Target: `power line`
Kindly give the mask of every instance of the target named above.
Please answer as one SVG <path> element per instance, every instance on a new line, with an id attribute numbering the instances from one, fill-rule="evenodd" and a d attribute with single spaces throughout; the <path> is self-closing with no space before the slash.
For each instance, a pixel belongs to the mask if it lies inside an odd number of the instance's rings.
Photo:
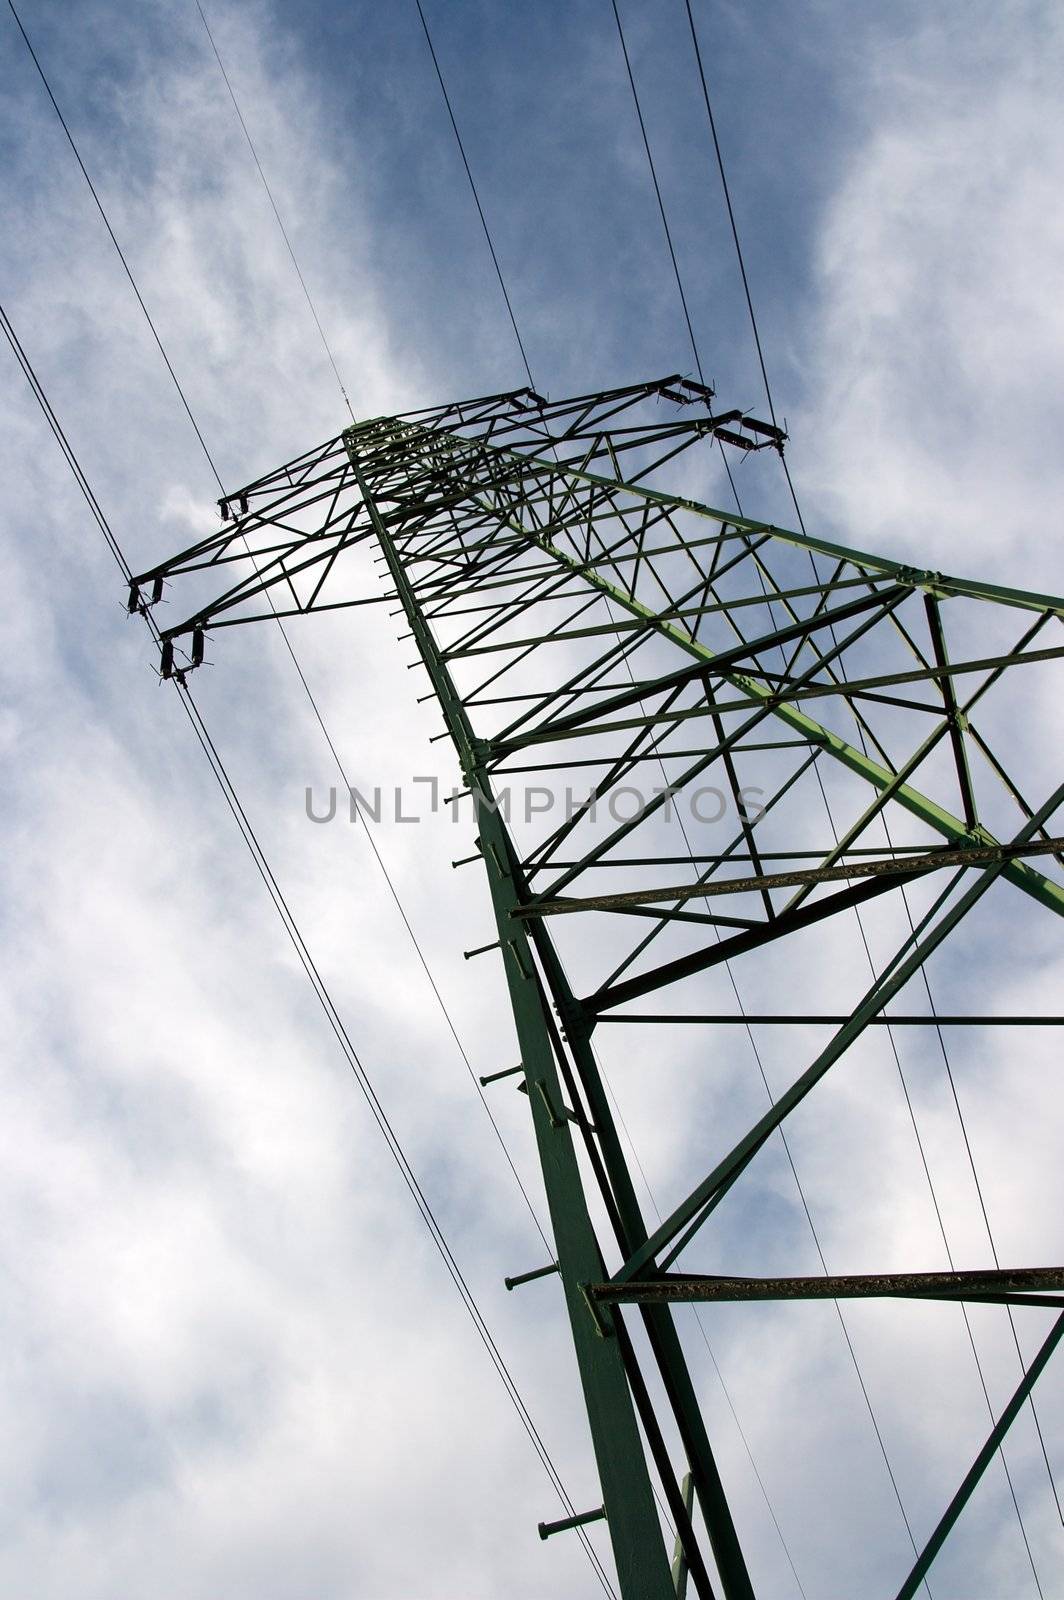
<path id="1" fill-rule="evenodd" d="M 390 873 L 360 807 L 337 750 L 280 620 L 276 618 L 314 713 L 354 809 L 395 905 L 472 1083 L 490 1123 L 538 1234 L 548 1254 L 553 1254 L 553 1248 L 514 1161 L 439 987 Z M 272 598 L 266 593 L 272 610 Z"/>
<path id="2" fill-rule="evenodd" d="M 201 430 L 195 418 L 104 207 L 37 56 L 11 1 L 7 1 L 99 212 L 207 460 L 223 495 L 225 490 Z M 475 1073 L 432 972 L 370 830 L 359 809 L 358 817 L 440 1008 L 534 1224 L 547 1250 L 552 1248 Z M 350 405 L 278 209 L 267 183 L 217 48 L 214 52 L 297 273 L 302 284 L 349 412 Z M 277 615 L 272 596 L 267 592 L 267 600 L 285 647 L 348 792 L 351 788 L 333 741 L 284 623 Z M 246 538 L 243 543 L 254 570 L 258 570 Z M 210 41 L 214 44 L 202 7 L 198 7 Z"/>
<path id="3" fill-rule="evenodd" d="M 707 386 L 700 359 L 689 310 L 659 183 L 629 56 L 621 19 L 616 0 L 611 0 L 619 39 L 656 197 L 685 321 L 700 382 Z"/>
<path id="4" fill-rule="evenodd" d="M 616 0 L 611 0 L 619 38 L 641 133 L 675 278 L 696 364 L 701 381 L 705 382 L 685 293 L 662 196 L 656 168 L 648 136 Z M 918 1554 L 913 1533 L 880 1427 L 842 1308 L 834 1302 L 841 1329 L 890 1483 L 913 1551 Z M 820 1241 L 793 1158 L 785 1132 L 781 1127 L 779 1132 L 800 1200 L 823 1271 L 827 1274 L 827 1267 Z M 742 509 L 734 479 L 722 443 L 718 440 L 718 445 L 736 507 L 742 515 Z M 771 1103 L 772 1097 L 758 1049 L 748 1024 L 747 1034 L 767 1093 Z M 729 969 L 729 976 L 741 1015 L 744 1010 L 734 978 Z M 800 511 L 791 485 L 792 498 L 800 521 Z M 761 586 L 767 597 L 764 578 L 758 569 Z M 775 425 L 775 413 L 769 396 L 770 414 Z M 790 485 L 790 476 L 784 461 L 784 470 Z M 748 304 L 753 318 L 752 301 L 748 295 Z M 734 236 L 738 248 L 738 235 L 736 230 Z M 705 99 L 708 107 L 708 91 Z M 760 342 L 758 338 L 758 349 L 760 354 Z M 767 391 L 767 373 L 765 378 Z"/>
<path id="5" fill-rule="evenodd" d="M 327 338 L 272 191 L 266 177 L 254 144 L 200 1 L 196 0 L 198 11 L 238 119 L 282 236 L 343 399 L 353 422 L 356 418 Z"/>
<path id="6" fill-rule="evenodd" d="M 72 134 L 60 108 L 39 60 L 11 0 L 7 1 L 66 137 L 124 269 L 138 303 L 150 329 L 220 490 L 224 494 L 224 487 L 212 457 L 144 300 L 97 191 L 86 168 Z M 472 1081 L 535 1226 L 546 1247 L 550 1249 L 549 1242 L 494 1116 L 478 1081 L 445 1002 L 428 965 L 426 958 L 400 899 L 394 884 L 364 818 L 359 814 L 367 837 L 431 987 L 457 1045 L 468 1073 Z M 65 437 L 30 367 L 21 354 L 21 346 L 14 338 L 13 331 L 5 318 L 5 332 L 35 393 L 39 395 L 39 402 L 66 457 L 93 512 L 94 518 L 104 531 L 110 546 L 114 540 L 106 526 L 106 521 L 84 476 L 76 465 L 73 455 L 65 441 Z M 334 744 L 283 623 L 280 618 L 275 616 L 277 625 L 310 704 L 346 786 L 350 792 L 350 786 Z M 590 1540 L 583 1529 L 578 1529 L 579 1537 L 602 1580 L 608 1585 Z M 130 577 L 128 567 L 114 542 L 112 550 L 128 582 Z M 263 174 L 263 182 L 266 186 L 279 225 L 287 243 L 289 239 Z M 289 250 L 301 282 L 303 281 L 294 253 L 289 242 Z M 337 372 L 337 378 L 350 412 L 350 406 Z M 255 563 L 245 540 L 245 545 L 254 568 Z M 224 76 L 225 70 L 219 55 L 218 60 Z M 271 610 L 275 610 L 272 599 L 268 596 Z M 234 96 L 232 96 L 239 117 L 240 113 Z M 249 135 L 247 135 L 249 145 L 255 154 Z M 310 297 L 304 282 L 304 288 L 310 303 Z M 204 16 L 204 26 L 208 27 Z M 204 728 L 204 738 L 208 737 Z"/>
<path id="7" fill-rule="evenodd" d="M 441 89 L 473 194 L 491 256 L 500 284 L 514 331 L 531 384 L 535 387 L 534 381 L 525 356 L 525 348 L 519 332 L 512 306 L 501 271 L 469 165 L 453 111 L 451 101 L 442 74 L 420 1 L 416 0 L 420 17 Z M 693 330 L 687 310 L 687 304 L 672 243 L 667 220 L 658 186 L 652 158 L 643 123 L 630 66 L 629 67 L 629 78 L 640 119 L 640 125 L 643 130 L 644 142 L 654 181 L 659 205 L 679 290 L 697 369 L 701 382 L 705 382 Z M 717 1364 L 715 1355 L 709 1346 L 701 1319 L 696 1310 L 696 1316 L 712 1361 L 717 1370 L 728 1404 L 731 1409 L 758 1482 L 766 1501 L 771 1518 L 779 1535 L 787 1559 L 800 1591 L 804 1594 L 789 1550 L 759 1471 L 725 1385 L 723 1377 Z M 721 447 L 721 454 L 736 503 L 742 513 L 737 494 L 726 455 Z M 621 38 L 622 48 L 624 48 L 624 38 L 619 16 L 614 5 L 614 9 Z M 625 1133 L 638 1163 L 638 1156 L 628 1130 L 625 1126 Z M 607 599 L 607 610 L 612 619 L 612 610 Z M 610 1094 L 616 1104 L 612 1089 L 609 1089 Z M 628 63 L 627 51 L 625 48 L 625 59 Z M 653 1196 L 650 1199 L 657 1209 Z M 631 668 L 629 664 L 628 670 L 631 677 Z M 655 1498 L 659 1498 L 655 1488 Z M 658 1500 L 659 1508 L 662 1503 Z"/>
<path id="8" fill-rule="evenodd" d="M 187 683 L 173 679 L 182 705 L 263 882 L 327 1020 L 461 1300 L 568 1515 L 575 1509 L 497 1344 L 375 1090 L 274 873 Z M 5 311 L 0 304 L 0 325 L 89 507 L 126 582 L 131 580 L 132 569 L 64 432 L 35 371 Z M 612 1587 L 582 1527 L 578 1529 L 605 1593 L 613 1595 Z M 155 643 L 159 642 L 158 630 L 149 612 L 141 612 Z"/>
<path id="9" fill-rule="evenodd" d="M 535 390 L 535 383 L 497 255 L 458 127 L 449 95 L 420 0 L 415 1 L 433 64 L 480 220 L 488 248 L 504 299 L 509 317 L 531 387 Z M 656 1488 L 653 1489 L 654 1497 L 674 1536 L 676 1532 L 661 1501 Z M 552 445 L 552 450 L 557 460 L 557 449 Z"/>
<path id="10" fill-rule="evenodd" d="M 684 0 L 701 83 L 706 110 L 745 296 L 771 420 L 774 426 L 778 424 L 744 260 L 733 209 L 699 46 L 690 0 Z M 780 459 L 801 531 L 805 533 L 805 526 L 787 463 L 781 449 Z"/>
<path id="11" fill-rule="evenodd" d="M 686 326 L 699 379 L 703 386 L 707 386 L 681 275 L 661 191 L 622 24 L 616 0 L 612 0 L 612 8 L 645 151 Z M 718 437 L 716 441 L 720 457 L 737 510 L 742 516 L 743 510 L 729 461 L 722 442 Z"/>
<path id="12" fill-rule="evenodd" d="M 457 1265 L 343 1027 L 291 913 L 187 686 L 181 683 L 187 714 L 259 871 L 376 1120 L 450 1269 Z M 138 286 L 39 61 L 10 0 L 12 12 L 180 398 L 221 491 L 225 488 Z M 519 1176 L 377 846 L 360 813 L 369 842 L 436 997 L 544 1244 L 550 1246 Z M 130 580 L 130 569 L 43 393 L 5 316 L 4 330 L 126 581 Z M 353 412 L 289 237 L 199 0 L 196 5 L 250 150 L 348 410 Z M 439 81 L 530 383 L 534 382 L 492 241 L 420 3 L 418 8 Z M 280 618 L 275 620 L 346 788 L 351 789 L 338 753 Z M 605 1575 L 582 1528 L 578 1532 L 603 1583 Z M 477 1323 L 479 1309 L 471 1298 L 467 1307 Z M 459 1272 L 456 1284 L 460 1293 L 467 1287 Z M 146 617 L 154 636 L 155 625 Z"/>
<path id="13" fill-rule="evenodd" d="M 150 314 L 138 287 L 97 192 L 39 60 L 12 1 L 8 0 L 9 7 L 67 139 L 123 267 L 201 447 L 220 490 L 224 495 L 224 487 L 216 467 Z"/>
<path id="14" fill-rule="evenodd" d="M 468 1074 L 544 1247 L 552 1253 L 551 1245 L 488 1101 L 390 873 L 361 809 L 354 800 L 354 792 L 337 749 L 282 621 L 277 615 L 272 596 L 267 589 L 266 598 L 309 703 L 346 790 L 351 797 L 357 819 L 361 824 L 370 847 Z M 199 0 L 195 2 L 250 151 L 320 336 L 341 393 L 354 422 L 354 414 L 322 325 L 319 319 L 278 206 L 266 178 L 230 80 Z M 254 568 L 255 563 L 245 539 L 244 543 Z"/>
<path id="15" fill-rule="evenodd" d="M 612 0 L 613 11 L 650 171 L 683 312 L 700 381 L 706 383 L 670 229 L 629 57 L 622 24 L 616 1 Z M 488 245 L 518 343 L 524 358 L 524 347 L 481 205 L 456 122 L 451 103 L 424 15 L 420 0 L 416 0 L 424 31 L 468 178 L 472 189 Z M 894 1474 L 849 1333 L 840 1307 L 836 1306 L 845 1340 L 851 1356 L 860 1388 L 864 1397 L 872 1424 L 914 1553 L 916 1546 Z M 785 1136 L 780 1130 L 817 1250 L 826 1271 L 820 1244 L 790 1153 Z M 741 506 L 726 454 L 721 446 L 721 456 L 736 505 L 741 514 Z M 771 1504 L 766 1493 L 766 1500 L 793 1572 L 794 1566 Z M 754 1052 L 760 1067 L 760 1061 L 755 1045 Z M 754 1469 L 760 1483 L 760 1477 L 754 1462 Z M 530 383 L 534 383 L 529 370 Z"/>
<path id="16" fill-rule="evenodd" d="M 966 1121 L 962 1109 L 941 1025 L 936 1022 L 935 1029 L 959 1123 L 995 1267 L 1000 1267 L 1000 1261 L 988 1214 L 983 1188 L 977 1172 Z M 1040 1419 L 1031 1393 L 1027 1397 L 1059 1520 L 1064 1526 L 1064 1515 L 1054 1473 L 1049 1457 Z M 1006 1308 L 1013 1340 L 1021 1370 L 1026 1367 L 1020 1346 L 1013 1308 L 1010 1304 Z M 926 969 L 920 969 L 932 1016 L 937 1015 Z M 915 931 L 907 894 L 903 885 L 902 892 L 908 920 Z"/>
<path id="17" fill-rule="evenodd" d="M 512 305 L 464 146 L 420 0 L 415 0 L 418 12 L 442 94 L 489 250 L 524 366 L 531 388 L 536 387 L 524 345 L 518 327 Z"/>
<path id="18" fill-rule="evenodd" d="M 955 1262 L 947 1234 L 939 1200 L 902 1063 L 895 1035 L 888 1018 L 886 1032 L 929 1192 L 935 1217 L 950 1271 L 955 1271 Z M 1034 1559 L 1012 1477 L 1002 1445 L 997 1448 L 1021 1535 L 1039 1597 L 1043 1594 L 1038 1572 Z M 971 1349 L 977 1374 L 991 1420 L 995 1421 L 995 1415 L 971 1323 L 968 1306 L 962 1301 L 960 1307 L 969 1345 Z M 876 971 L 865 927 L 858 907 L 854 909 L 862 945 L 870 972 L 875 981 Z M 821 774 L 817 770 L 817 780 L 832 834 L 837 846 L 839 838 Z M 915 938 L 916 931 L 907 896 L 902 885 L 906 911 L 911 931 Z M 882 822 L 888 845 L 891 843 L 889 830 L 884 817 Z M 934 1004 L 925 977 L 925 986 L 934 1016 Z M 979 1181 L 973 1167 L 973 1176 L 981 1198 Z M 998 1256 L 990 1239 L 996 1265 Z M 927 1587 L 926 1574 L 923 1585 Z"/>
<path id="19" fill-rule="evenodd" d="M 748 277 L 690 1 L 684 0 L 706 113 L 768 408 L 773 425 L 778 423 Z M 939 1026 L 936 1031 L 972 1177 L 993 1258 L 996 1264 L 999 1258 L 968 1133 L 956 1087 L 946 1043 Z M 946 1252 L 952 1266 L 952 1258 L 937 1198 L 892 1029 L 887 1030 Z M 1064 1514 L 1033 1394 L 1027 1396 L 1058 1517 L 1064 1526 Z M 1003 1449 L 999 1452 L 1039 1594 L 1041 1587 Z M 806 531 L 794 484 L 782 450 L 779 455 L 801 532 Z M 961 1307 L 983 1392 L 991 1405 L 966 1307 Z M 1006 1308 L 1021 1371 L 1024 1365 L 1012 1308 Z M 870 967 L 872 962 L 860 911 L 854 911 Z M 926 972 L 921 972 L 932 1016 L 936 1015 L 935 1004 Z M 910 927 L 914 926 L 907 893 L 903 885 L 902 896 Z M 858 718 L 858 731 L 862 748 L 867 755 L 865 732 Z M 821 792 L 833 832 L 835 827 L 822 783 Z M 816 562 L 810 551 L 810 559 L 815 578 L 820 581 Z M 881 819 L 888 844 L 891 835 L 885 818 Z"/>
<path id="20" fill-rule="evenodd" d="M 535 383 L 497 255 L 458 127 L 449 95 L 420 0 L 415 1 L 435 71 L 480 219 L 485 238 L 530 385 L 535 390 Z M 660 1511 L 675 1537 L 676 1531 L 661 1500 L 656 1487 L 652 1490 Z M 552 445 L 552 451 L 557 461 L 557 449 Z"/>

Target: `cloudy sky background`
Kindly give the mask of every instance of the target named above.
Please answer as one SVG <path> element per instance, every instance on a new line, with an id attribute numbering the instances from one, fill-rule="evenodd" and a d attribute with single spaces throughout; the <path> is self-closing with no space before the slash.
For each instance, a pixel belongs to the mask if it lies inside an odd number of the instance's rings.
<path id="1" fill-rule="evenodd" d="M 171 692 L 155 684 L 144 629 L 124 617 L 116 570 L 12 360 L 3 382 L 5 774 L 2 1198 L 3 1592 L 54 1600 L 154 1593 L 163 1599 L 595 1594 L 595 1579 L 576 1540 L 535 1537 L 557 1504 L 356 1092 Z M 1058 108 L 1064 22 L 1051 4 L 772 8 L 695 6 L 777 402 L 808 527 L 865 548 L 1032 589 L 1064 588 L 1059 536 L 1064 142 Z M 358 416 L 520 384 L 522 371 L 414 7 L 218 4 L 208 13 Z M 343 426 L 342 403 L 192 4 L 27 3 L 21 11 L 225 482 L 244 482 Z M 540 1263 L 543 1251 L 361 831 L 306 822 L 303 789 L 336 777 L 280 638 L 265 626 L 223 635 L 196 687 L 210 727 L 361 1054 L 578 1507 L 598 1496 L 564 1322 L 550 1280 L 508 1297 L 501 1277 Z M 426 11 L 538 385 L 553 395 L 692 367 L 609 4 L 431 2 Z M 10 16 L 0 17 L 4 303 L 134 568 L 144 568 L 213 526 L 211 475 Z M 906 1540 L 830 1306 L 719 1317 L 710 1337 L 809 1600 L 893 1591 L 905 1567 Z M 704 363 L 726 403 L 758 407 L 761 392 L 680 0 L 621 8 Z M 860 1307 L 853 1332 L 913 1524 L 926 1534 L 987 1429 L 954 1313 Z M 1052 1041 L 1032 1033 L 955 1047 L 1003 1261 L 1048 1262 L 1060 1256 Z M 350 776 L 365 788 L 448 767 L 388 620 L 371 609 L 302 625 L 292 637 Z M 858 1139 L 877 1085 L 844 1083 L 794 1134 L 833 1267 L 939 1266 L 916 1184 L 911 1215 L 876 1187 L 876 1173 L 915 1162 L 895 1086 L 870 1169 Z M 492 937 L 483 886 L 450 868 L 472 831 L 445 818 L 380 831 L 379 842 L 477 1072 L 511 1064 L 511 1037 L 498 969 L 460 954 Z M 706 1170 L 731 1124 L 760 1111 L 747 1061 L 696 1099 L 694 1046 L 665 1073 L 606 1038 L 602 1048 L 649 1177 L 664 1202 Z M 1057 1010 L 1052 926 L 1019 896 L 1002 893 L 941 979 L 949 1005 Z M 936 1597 L 1035 1593 L 1006 1491 L 995 1467 L 932 1580 Z M 709 1359 L 699 1381 L 760 1594 L 799 1593 Z M 940 1077 L 913 1057 L 931 1158 L 965 1264 L 986 1260 Z M 727 1226 L 759 1245 L 765 1270 L 816 1270 L 784 1169 L 770 1162 L 756 1199 Z M 1026 1422 L 1009 1454 L 1045 1594 L 1062 1593 L 1060 1527 Z M 1016 723 L 1033 799 L 1053 787 L 1060 716 L 1046 695 Z M 506 1087 L 491 1101 L 542 1216 L 524 1103 Z M 1018 1377 L 1000 1316 L 975 1319 L 998 1407 Z M 1043 1428 L 1060 1464 L 1064 1382 L 1058 1360 L 1038 1391 Z M 764 475 L 748 510 L 789 521 L 781 483 Z M 795 1069 L 766 1042 L 775 1085 Z M 712 464 L 701 490 L 724 501 Z M 1029 1358 L 1039 1321 L 1020 1326 Z"/>

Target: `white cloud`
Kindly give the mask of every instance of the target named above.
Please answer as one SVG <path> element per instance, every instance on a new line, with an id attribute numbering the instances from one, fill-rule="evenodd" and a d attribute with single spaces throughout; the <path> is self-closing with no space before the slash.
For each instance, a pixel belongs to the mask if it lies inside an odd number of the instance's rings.
<path id="1" fill-rule="evenodd" d="M 1055 6 L 947 7 L 902 38 L 894 17 L 885 18 L 847 88 L 855 122 L 865 130 L 846 160 L 824 216 L 817 254 L 821 307 L 806 335 L 812 407 L 804 418 L 802 457 L 819 500 L 857 544 L 1028 588 L 1062 586 L 1059 532 L 1062 481 L 1057 443 L 1064 407 L 1059 378 L 1064 352 L 1064 316 L 1056 289 L 1064 264 L 1064 222 L 1054 198 L 1064 166 L 1064 134 L 1055 107 L 1064 54 L 1064 29 Z"/>

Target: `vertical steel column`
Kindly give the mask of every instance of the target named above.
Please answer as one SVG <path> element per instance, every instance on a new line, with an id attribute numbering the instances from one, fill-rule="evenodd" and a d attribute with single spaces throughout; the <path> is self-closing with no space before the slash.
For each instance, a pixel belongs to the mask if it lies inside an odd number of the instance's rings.
<path id="1" fill-rule="evenodd" d="M 670 1600 L 674 1594 L 669 1563 L 621 1353 L 609 1319 L 597 1317 L 582 1289 L 600 1275 L 601 1256 L 586 1202 L 529 941 L 524 926 L 510 915 L 520 902 L 508 867 L 509 849 L 505 828 L 493 802 L 490 781 L 460 698 L 406 576 L 400 556 L 368 488 L 352 441 L 349 451 L 355 475 L 394 584 L 438 700 L 466 780 L 479 811 L 481 849 L 490 888 L 564 1290 L 621 1590 L 625 1600 Z"/>
<path id="2" fill-rule="evenodd" d="M 753 1588 L 682 1347 L 671 1314 L 659 1316 L 657 1307 L 641 1306 L 644 1324 L 677 1425 L 727 1600 L 753 1600 Z M 531 928 L 550 988 L 566 1028 L 566 1037 L 589 1108 L 619 1223 L 618 1243 L 625 1252 L 625 1240 L 647 1239 L 647 1230 L 586 1027 L 551 940 L 539 918 Z"/>

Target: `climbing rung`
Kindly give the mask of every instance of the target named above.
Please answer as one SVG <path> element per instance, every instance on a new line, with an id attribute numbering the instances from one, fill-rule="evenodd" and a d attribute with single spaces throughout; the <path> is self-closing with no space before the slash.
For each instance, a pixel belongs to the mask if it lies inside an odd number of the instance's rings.
<path id="1" fill-rule="evenodd" d="M 484 1076 L 480 1076 L 479 1081 L 481 1085 L 485 1087 L 491 1083 L 517 1074 L 524 1071 L 523 1063 L 519 1062 L 516 1066 L 498 1071 Z"/>
<path id="2" fill-rule="evenodd" d="M 505 1277 L 504 1282 L 507 1290 L 512 1291 L 515 1287 L 555 1273 L 559 1271 L 559 1265 L 556 1261 L 542 1267 L 511 1277 Z"/>
<path id="3" fill-rule="evenodd" d="M 502 941 L 494 941 L 492 943 L 463 952 L 465 960 L 468 960 L 480 954 L 496 949 L 502 948 Z"/>
<path id="4" fill-rule="evenodd" d="M 538 1528 L 540 1539 L 545 1540 L 557 1532 L 567 1531 L 600 1520 L 606 1520 L 606 1511 L 604 1506 L 596 1509 L 554 1522 L 539 1522 Z"/>

